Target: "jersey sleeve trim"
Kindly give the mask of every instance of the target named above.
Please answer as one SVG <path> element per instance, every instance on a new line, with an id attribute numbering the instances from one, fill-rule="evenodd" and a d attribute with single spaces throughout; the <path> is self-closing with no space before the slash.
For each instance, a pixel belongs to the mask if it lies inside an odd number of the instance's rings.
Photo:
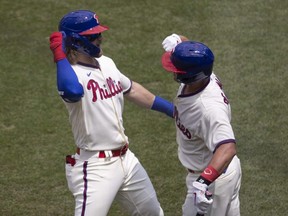
<path id="1" fill-rule="evenodd" d="M 218 143 L 215 148 L 213 152 L 213 155 L 217 149 L 222 145 L 225 144 L 232 143 L 236 144 L 236 140 L 234 139 L 226 139 L 228 140 L 224 140 Z"/>
<path id="2" fill-rule="evenodd" d="M 124 95 L 130 92 L 132 87 L 132 81 L 130 79 L 130 86 L 127 90 L 123 91 L 123 93 Z"/>

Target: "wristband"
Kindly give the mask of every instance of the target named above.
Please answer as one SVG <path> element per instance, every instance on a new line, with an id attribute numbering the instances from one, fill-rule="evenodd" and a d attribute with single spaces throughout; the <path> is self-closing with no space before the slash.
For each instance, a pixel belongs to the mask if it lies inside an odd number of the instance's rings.
<path id="1" fill-rule="evenodd" d="M 156 96 L 152 106 L 151 109 L 154 110 L 161 112 L 166 114 L 172 118 L 174 118 L 174 107 L 173 103 L 170 102 L 158 96 Z"/>
<path id="2" fill-rule="evenodd" d="M 206 167 L 205 170 L 204 170 L 196 181 L 199 181 L 200 183 L 204 183 L 208 185 L 209 185 L 216 180 L 219 176 L 219 174 L 217 170 L 210 165 Z"/>
<path id="3" fill-rule="evenodd" d="M 57 47 L 56 50 L 55 48 L 53 52 L 54 56 L 54 62 L 56 62 L 56 63 L 61 60 L 67 57 L 66 56 L 66 55 L 62 49 L 62 47 Z"/>

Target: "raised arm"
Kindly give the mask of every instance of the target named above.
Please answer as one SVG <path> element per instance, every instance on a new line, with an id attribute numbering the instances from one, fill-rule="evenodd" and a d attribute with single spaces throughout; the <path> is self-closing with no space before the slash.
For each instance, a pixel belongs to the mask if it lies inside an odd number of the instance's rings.
<path id="1" fill-rule="evenodd" d="M 55 32 L 51 34 L 50 39 L 50 48 L 52 52 L 54 57 L 54 61 L 56 62 L 57 70 L 57 86 L 59 94 L 66 102 L 75 102 L 79 101 L 82 97 L 84 92 L 83 89 L 82 85 L 79 83 L 78 78 L 66 57 L 65 51 L 65 34 L 60 32 Z"/>

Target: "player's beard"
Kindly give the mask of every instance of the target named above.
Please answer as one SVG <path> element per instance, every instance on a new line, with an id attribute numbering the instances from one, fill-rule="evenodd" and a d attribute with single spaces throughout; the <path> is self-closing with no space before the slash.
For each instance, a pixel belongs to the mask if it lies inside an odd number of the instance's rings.
<path id="1" fill-rule="evenodd" d="M 95 55 L 94 57 L 98 58 L 102 56 L 103 52 L 102 48 L 101 50 L 101 45 L 103 38 L 101 35 L 100 37 L 91 42 L 93 45 L 99 48 L 100 52 Z"/>

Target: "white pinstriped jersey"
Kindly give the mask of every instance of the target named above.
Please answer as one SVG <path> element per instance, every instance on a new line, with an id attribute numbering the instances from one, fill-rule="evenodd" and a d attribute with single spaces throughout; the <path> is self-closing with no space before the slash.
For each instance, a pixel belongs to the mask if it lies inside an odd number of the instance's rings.
<path id="1" fill-rule="evenodd" d="M 175 117 L 177 134 L 178 154 L 179 159 L 184 167 L 196 171 L 203 171 L 210 161 L 213 155 L 213 151 L 221 144 L 229 142 L 235 142 L 235 139 L 232 127 L 230 123 L 231 117 L 231 109 L 228 100 L 223 91 L 220 80 L 212 73 L 209 84 L 204 88 L 194 94 L 186 95 L 182 94 L 185 85 L 181 84 L 178 90 L 177 96 L 174 101 L 175 105 Z"/>
<path id="2" fill-rule="evenodd" d="M 72 66 L 84 90 L 84 95 L 80 101 L 75 103 L 69 103 L 65 102 L 69 115 L 69 119 L 72 126 L 72 130 L 77 147 L 88 151 L 109 150 L 121 147 L 124 143 L 128 142 L 128 138 L 124 135 L 124 131 L 122 115 L 124 103 L 123 93 L 129 91 L 131 87 L 131 81 L 118 70 L 113 60 L 105 56 L 101 56 L 98 60 L 101 70 L 90 66 L 77 64 Z"/>

